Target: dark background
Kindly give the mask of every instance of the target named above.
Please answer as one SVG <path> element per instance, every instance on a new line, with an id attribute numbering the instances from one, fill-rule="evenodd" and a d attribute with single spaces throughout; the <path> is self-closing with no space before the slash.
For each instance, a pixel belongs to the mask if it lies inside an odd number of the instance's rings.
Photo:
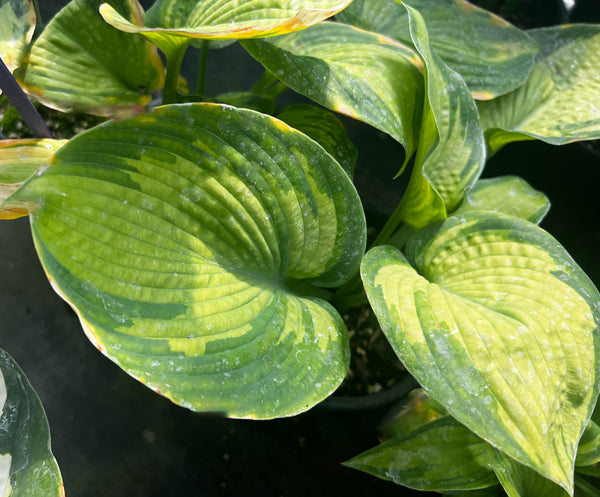
<path id="1" fill-rule="evenodd" d="M 386 410 L 339 411 L 325 405 L 293 418 L 262 422 L 233 420 L 211 415 L 196 414 L 176 406 L 135 381 L 99 353 L 85 337 L 73 312 L 50 288 L 34 250 L 27 219 L 0 222 L 0 346 L 9 352 L 25 371 L 45 406 L 52 432 L 52 446 L 62 471 L 68 497 L 249 496 L 413 496 L 409 490 L 342 466 L 342 462 L 378 444 L 376 427 Z M 518 174 L 549 196 L 554 205 L 542 225 L 560 241 L 594 281 L 600 285 L 598 195 L 600 157 L 592 149 L 579 144 L 556 147 L 537 142 L 526 142 L 509 145 L 489 161 L 484 176 Z M 386 212 L 393 208 L 403 187 L 391 181 L 403 152 L 398 144 L 381 133 L 347 120 L 349 131 L 361 151 L 356 179 L 361 194 L 376 193 L 381 202 L 375 207 Z M 261 74 L 260 66 L 244 57 L 239 45 L 212 54 L 208 69 L 209 86 L 219 91 L 247 89 L 217 71 L 219 67 L 237 67 L 240 80 L 255 79 Z M 564 12 L 552 13 L 548 1 L 523 1 L 518 23 L 528 7 L 532 26 L 559 23 Z M 573 13 L 574 20 L 600 23 L 591 1 L 580 1 Z M 40 0 L 43 17 L 47 20 L 64 1 Z M 514 2 L 492 2 L 487 6 L 505 13 Z M 190 78 L 194 72 L 192 59 L 188 60 Z M 379 174 L 372 174 L 375 161 Z"/>

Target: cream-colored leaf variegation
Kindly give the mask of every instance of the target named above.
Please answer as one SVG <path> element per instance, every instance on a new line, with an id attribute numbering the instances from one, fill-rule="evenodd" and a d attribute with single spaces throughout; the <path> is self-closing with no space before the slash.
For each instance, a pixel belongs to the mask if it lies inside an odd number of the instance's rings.
<path id="1" fill-rule="evenodd" d="M 50 432 L 46 415 L 39 399 L 23 372 L 9 354 L 0 348 L 0 496 L 5 497 L 36 496 L 55 497 L 65 497 L 61 474 L 50 447 Z"/>
<path id="2" fill-rule="evenodd" d="M 169 54 L 177 45 L 186 45 L 191 41 L 197 39 L 218 40 L 260 38 L 279 35 L 303 29 L 334 15 L 349 4 L 351 0 L 260 0 L 251 2 L 236 0 L 217 2 L 206 0 L 159 0 L 147 13 L 145 22 L 128 20 L 117 12 L 109 3 L 105 3 L 100 7 L 100 11 L 105 20 L 117 29 L 130 33 L 140 33 Z"/>
<path id="3" fill-rule="evenodd" d="M 21 64 L 26 53 L 27 47 L 32 38 L 35 27 L 36 19 L 35 10 L 32 0 L 0 0 L 0 57 L 11 73 Z"/>
<path id="4" fill-rule="evenodd" d="M 349 362 L 348 336 L 341 317 L 322 297 L 357 272 L 365 244 L 365 220 L 356 191 L 345 171 L 320 145 L 283 122 L 257 112 L 216 104 L 188 104 L 159 107 L 153 113 L 102 125 L 73 138 L 54 156 L 51 166 L 17 192 L 20 199 L 29 203 L 34 239 L 41 260 L 55 290 L 74 307 L 89 338 L 104 353 L 132 375 L 180 405 L 199 411 L 222 411 L 233 417 L 268 418 L 299 414 L 331 394 L 344 378 Z"/>
<path id="5" fill-rule="evenodd" d="M 574 461 L 578 443 L 597 399 L 598 321 L 600 314 L 600 297 L 594 286 L 561 246 L 541 228 L 520 218 L 489 212 L 466 212 L 417 231 L 407 243 L 406 256 L 390 246 L 377 247 L 368 252 L 363 261 L 361 271 L 367 294 L 386 336 L 409 371 L 455 418 L 501 451 L 572 493 Z"/>
<path id="6" fill-rule="evenodd" d="M 600 139 L 600 73 L 598 69 L 600 62 L 600 25 L 567 25 L 530 31 L 531 36 L 542 46 L 542 52 L 527 81 L 518 89 L 497 99 L 479 104 L 481 119 L 490 151 L 495 152 L 508 143 L 515 141 L 537 139 L 556 145 L 566 144 L 574 141 Z"/>
<path id="7" fill-rule="evenodd" d="M 0 219 L 12 219 L 24 216 L 28 214 L 26 205 L 18 202 L 11 202 L 9 199 L 25 182 L 31 176 L 42 166 L 49 161 L 51 157 L 67 140 L 44 139 L 11 139 L 0 141 Z"/>

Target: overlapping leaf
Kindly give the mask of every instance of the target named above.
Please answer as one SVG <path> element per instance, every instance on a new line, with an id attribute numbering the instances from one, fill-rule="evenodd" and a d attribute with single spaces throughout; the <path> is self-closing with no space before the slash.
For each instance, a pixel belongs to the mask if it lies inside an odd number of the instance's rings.
<path id="1" fill-rule="evenodd" d="M 7 497 L 30 496 L 40 496 L 55 497 L 64 496 L 61 474 L 50 448 L 50 429 L 41 402 L 22 371 L 9 355 L 0 348 L 0 495 Z"/>
<path id="2" fill-rule="evenodd" d="M 9 197 L 33 174 L 67 141 L 65 140 L 41 139 L 25 139 L 21 140 L 0 140 L 0 219 L 12 219 L 28 215 L 27 207 L 23 204 L 10 202 Z"/>
<path id="3" fill-rule="evenodd" d="M 493 101 L 480 103 L 481 123 L 490 149 L 493 153 L 509 142 L 532 139 L 539 139 L 552 144 L 559 145 L 580 140 L 600 139 L 600 74 L 597 69 L 600 64 L 600 27 L 595 25 L 571 25 L 530 31 L 531 36 L 541 45 L 542 52 L 527 82 L 520 88 Z"/>
<path id="4" fill-rule="evenodd" d="M 520 464 L 499 451 L 488 445 L 488 454 L 487 458 L 489 465 L 494 471 L 508 497 L 544 496 L 545 497 L 566 497 L 570 494 L 555 483 L 541 476 L 531 469 Z"/>
<path id="5" fill-rule="evenodd" d="M 164 80 L 164 69 L 155 47 L 141 37 L 123 33 L 106 24 L 98 12 L 100 0 L 74 0 L 59 12 L 46 27 L 31 49 L 24 65 L 17 72 L 20 82 L 29 94 L 46 105 L 64 111 L 75 110 L 103 116 L 124 115 L 140 112 L 150 103 L 152 90 L 162 87 Z M 127 0 L 113 0 L 112 5 L 130 19 L 139 19 L 144 13 L 135 8 L 135 3 Z"/>
<path id="6" fill-rule="evenodd" d="M 34 32 L 36 19 L 34 7 L 31 0 L 0 0 L 0 57 L 12 73 L 21 63 Z"/>
<path id="7" fill-rule="evenodd" d="M 194 39 L 236 39 L 259 38 L 287 33 L 308 27 L 333 15 L 347 6 L 351 0 L 305 0 L 300 2 L 288 0 L 261 0 L 250 2 L 235 0 L 216 2 L 208 0 L 159 0 L 147 13 L 145 26 L 141 20 L 126 19 L 108 3 L 102 5 L 101 12 L 106 21 L 120 30 L 132 33 L 141 33 L 167 53 L 171 52 L 175 46 L 185 45 Z"/>
<path id="8" fill-rule="evenodd" d="M 413 153 L 417 144 L 423 96 L 422 65 L 417 55 L 409 48 L 391 39 L 346 25 L 325 22 L 303 31 L 267 40 L 244 41 L 243 46 L 270 71 L 297 92 L 330 109 L 363 121 L 392 136 L 404 146 L 408 159 Z"/>
<path id="9" fill-rule="evenodd" d="M 479 489 L 497 485 L 498 481 L 494 473 L 486 466 L 487 458 L 488 444 L 448 415 L 419 427 L 405 436 L 392 439 L 346 462 L 347 466 L 367 472 L 376 476 L 414 489 L 430 491 L 461 490 Z"/>
<path id="10" fill-rule="evenodd" d="M 597 398 L 598 326 L 600 296 L 591 282 L 557 242 L 541 229 L 521 219 L 496 213 L 467 212 L 416 232 L 406 246 L 407 259 L 393 247 L 375 247 L 364 258 L 361 270 L 368 296 L 384 332 L 400 358 L 416 379 L 460 422 L 511 457 L 572 492 L 576 448 Z"/>
<path id="11" fill-rule="evenodd" d="M 317 287 L 339 285 L 356 273 L 365 245 L 365 222 L 358 196 L 347 174 L 320 145 L 283 122 L 255 112 L 213 103 L 159 107 L 153 114 L 97 127 L 71 140 L 54 157 L 52 166 L 17 193 L 31 202 L 33 234 L 41 260 L 56 290 L 75 307 L 90 340 L 128 372 L 178 404 L 200 411 L 223 411 L 234 417 L 270 418 L 302 412 L 329 395 L 341 382 L 348 368 L 349 350 L 345 326 L 333 307 L 316 296 L 328 292 Z"/>
<path id="12" fill-rule="evenodd" d="M 475 98 L 488 100 L 513 90 L 525 82 L 534 62 L 534 55 L 538 51 L 537 44 L 525 33 L 499 17 L 464 0 L 410 0 L 403 3 L 412 7 L 422 15 L 429 33 L 431 46 L 448 66 L 461 75 Z M 393 0 L 356 0 L 336 17 L 341 21 L 371 31 L 380 33 L 408 44 L 412 44 L 407 13 L 400 3 Z"/>
<path id="13" fill-rule="evenodd" d="M 539 224 L 550 208 L 550 201 L 544 194 L 534 189 L 524 179 L 514 176 L 505 176 L 495 178 L 478 180 L 465 197 L 461 205 L 452 215 L 458 215 L 468 211 L 486 211 L 499 212 L 523 218 L 535 224 Z"/>
<path id="14" fill-rule="evenodd" d="M 481 172 L 485 159 L 485 145 L 475 104 L 462 78 L 454 71 L 444 64 L 430 44 L 430 38 L 422 16 L 415 10 L 406 5 L 409 16 L 411 37 L 425 63 L 426 73 L 426 95 L 418 149 L 412 174 L 399 211 L 403 220 L 409 225 L 419 228 L 431 222 L 444 219 L 447 213 L 459 205 L 464 195 L 476 181 Z"/>
<path id="15" fill-rule="evenodd" d="M 318 142 L 334 157 L 347 173 L 351 179 L 358 155 L 358 151 L 350 139 L 342 122 L 333 114 L 317 106 L 306 104 L 296 104 L 284 108 L 278 113 L 277 117 L 296 129 L 300 130 Z"/>

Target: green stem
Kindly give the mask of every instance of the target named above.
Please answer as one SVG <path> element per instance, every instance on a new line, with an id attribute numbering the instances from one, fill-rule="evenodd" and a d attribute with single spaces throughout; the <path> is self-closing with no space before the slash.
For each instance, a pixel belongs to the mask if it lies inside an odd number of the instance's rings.
<path id="1" fill-rule="evenodd" d="M 264 95 L 268 97 L 275 98 L 276 98 L 282 93 L 288 89 L 288 87 L 285 83 L 281 82 L 279 82 L 273 86 L 268 90 L 264 92 Z"/>
<path id="2" fill-rule="evenodd" d="M 270 72 L 265 70 L 265 71 L 259 80 L 252 88 L 250 92 L 257 95 L 261 95 L 279 80 Z"/>
<path id="3" fill-rule="evenodd" d="M 368 304 L 368 300 L 365 292 L 359 272 L 358 272 L 347 282 L 338 288 L 329 300 L 329 301 L 341 315 L 351 308 L 364 304 Z"/>
<path id="4" fill-rule="evenodd" d="M 183 58 L 189 44 L 189 41 L 188 41 L 171 49 L 167 55 L 167 70 L 163 95 L 163 104 L 175 103 L 179 100 L 178 95 L 178 85 Z"/>
<path id="5" fill-rule="evenodd" d="M 208 57 L 209 47 L 209 40 L 203 40 L 202 45 L 200 49 L 199 68 L 198 82 L 197 87 L 197 93 L 200 95 L 204 95 L 206 75 L 206 69 Z"/>
<path id="6" fill-rule="evenodd" d="M 36 24 L 34 32 L 34 39 L 35 39 L 40 35 L 43 30 L 45 26 L 43 22 L 40 9 L 38 0 L 34 0 L 33 3 L 35 13 L 36 17 Z"/>
<path id="7" fill-rule="evenodd" d="M 415 229 L 407 224 L 403 224 L 392 236 L 387 239 L 387 244 L 391 245 L 401 250 L 403 249 L 409 237 L 414 233 Z"/>
<path id="8" fill-rule="evenodd" d="M 403 204 L 402 199 L 377 236 L 372 244 L 372 247 L 383 244 L 392 236 L 403 220 Z"/>

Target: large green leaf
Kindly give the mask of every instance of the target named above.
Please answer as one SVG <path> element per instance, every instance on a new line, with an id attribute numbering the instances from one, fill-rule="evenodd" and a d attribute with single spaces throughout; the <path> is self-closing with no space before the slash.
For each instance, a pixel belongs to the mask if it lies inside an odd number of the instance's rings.
<path id="1" fill-rule="evenodd" d="M 9 354 L 0 349 L 0 494 L 4 497 L 65 497 L 60 471 L 50 448 L 50 429 L 41 402 L 22 371 Z"/>
<path id="2" fill-rule="evenodd" d="M 25 55 L 27 47 L 31 40 L 35 27 L 36 18 L 32 0 L 0 0 L 0 57 L 12 73 L 20 64 Z"/>
<path id="3" fill-rule="evenodd" d="M 216 2 L 209 0 L 158 0 L 147 13 L 145 26 L 142 20 L 125 18 L 110 5 L 106 3 L 101 6 L 102 15 L 108 23 L 123 31 L 133 33 L 141 33 L 167 53 L 171 52 L 176 45 L 187 45 L 192 39 L 236 39 L 259 38 L 287 33 L 308 27 L 333 15 L 347 6 L 351 0 L 305 0 L 301 1 L 283 0 L 257 0 L 253 1 L 227 0 Z"/>
<path id="4" fill-rule="evenodd" d="M 97 11 L 101 0 L 73 0 L 54 17 L 34 44 L 24 64 L 17 72 L 21 83 L 29 94 L 47 106 L 63 111 L 74 110 L 103 116 L 124 115 L 141 112 L 150 101 L 152 90 L 162 87 L 164 80 L 164 69 L 155 47 L 141 37 L 123 33 L 106 24 Z M 144 14 L 134 3 L 127 0 L 113 0 L 113 6 L 129 18 L 138 19 Z"/>
<path id="5" fill-rule="evenodd" d="M 461 490 L 479 489 L 497 485 L 498 481 L 493 471 L 487 467 L 488 444 L 448 415 L 421 426 L 403 437 L 394 438 L 344 463 L 348 466 L 414 489 L 432 491 Z"/>
<path id="6" fill-rule="evenodd" d="M 101 126 L 73 138 L 53 157 L 53 165 L 17 192 L 32 204 L 32 229 L 38 253 L 54 287 L 77 310 L 86 333 L 96 346 L 133 376 L 179 404 L 198 411 L 223 411 L 234 417 L 268 418 L 300 413 L 328 396 L 343 380 L 350 359 L 346 327 L 333 307 L 317 296 L 329 293 L 318 287 L 339 286 L 357 272 L 365 244 L 365 221 L 358 195 L 346 173 L 320 145 L 277 119 L 251 111 L 215 104 L 190 104 L 160 107 L 152 114 Z"/>
<path id="7" fill-rule="evenodd" d="M 368 252 L 363 261 L 361 271 L 367 294 L 384 332 L 401 360 L 421 385 L 459 421 L 500 450 L 571 492 L 576 448 L 597 399 L 598 321 L 600 314 L 600 296 L 591 282 L 561 246 L 543 230 L 522 219 L 497 213 L 466 212 L 418 231 L 407 242 L 406 257 L 390 246 L 377 247 Z"/>
<path id="8" fill-rule="evenodd" d="M 523 218 L 538 225 L 550 209 L 550 201 L 543 193 L 533 189 L 524 179 L 514 176 L 504 176 L 487 179 L 478 180 L 468 193 L 459 207 L 452 215 L 457 215 L 469 211 L 486 211 L 499 212 Z"/>
<path id="9" fill-rule="evenodd" d="M 417 143 L 423 96 L 422 63 L 416 54 L 409 48 L 391 39 L 342 24 L 325 22 L 303 31 L 267 40 L 243 41 L 243 46 L 270 71 L 293 89 L 325 107 L 365 122 L 390 135 L 404 145 L 407 160 L 413 153 Z"/>
<path id="10" fill-rule="evenodd" d="M 489 148 L 493 153 L 509 142 L 532 139 L 539 139 L 552 144 L 559 145 L 580 140 L 600 139 L 600 73 L 598 69 L 600 62 L 600 25 L 570 25 L 530 31 L 543 50 L 527 82 L 520 88 L 493 101 L 480 103 L 481 122 L 486 134 Z"/>
<path id="11" fill-rule="evenodd" d="M 41 139 L 24 139 L 20 140 L 0 140 L 0 219 L 12 219 L 28 215 L 26 204 L 10 202 L 9 197 L 17 191 L 31 175 L 35 173 L 67 140 Z"/>
<path id="12" fill-rule="evenodd" d="M 476 181 L 482 170 L 485 159 L 485 146 L 476 106 L 462 78 L 441 60 L 431 45 L 428 31 L 422 16 L 415 10 L 407 5 L 411 36 L 418 51 L 425 62 L 426 78 L 426 96 L 418 149 L 411 178 L 399 209 L 402 219 L 409 225 L 419 228 L 431 222 L 444 219 L 448 211 L 452 211 L 460 204 L 464 195 Z"/>
<path id="13" fill-rule="evenodd" d="M 463 0 L 410 0 L 403 3 L 412 7 L 422 15 L 428 30 L 432 47 L 446 64 L 461 75 L 475 98 L 487 100 L 511 91 L 525 82 L 533 64 L 535 54 L 538 50 L 537 44 L 528 35 L 492 13 L 482 9 Z M 400 3 L 393 0 L 356 0 L 336 17 L 341 21 L 371 31 L 380 33 L 408 44 L 412 44 L 407 13 Z"/>

